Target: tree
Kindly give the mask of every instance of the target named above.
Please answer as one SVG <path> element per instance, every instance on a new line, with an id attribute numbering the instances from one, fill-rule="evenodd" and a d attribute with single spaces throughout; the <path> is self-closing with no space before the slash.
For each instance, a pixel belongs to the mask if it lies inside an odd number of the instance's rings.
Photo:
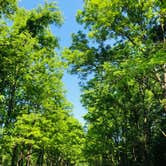
<path id="1" fill-rule="evenodd" d="M 156 134 L 164 138 L 165 132 L 165 128 L 162 124 L 165 119 L 165 94 L 166 90 L 165 85 L 165 61 L 166 57 L 165 50 L 165 40 L 166 16 L 165 18 L 166 5 L 164 1 L 152 0 L 144 1 L 146 0 L 120 0 L 116 1 L 104 0 L 85 0 L 83 10 L 78 11 L 77 18 L 78 23 L 83 24 L 86 31 L 84 32 L 79 31 L 77 34 L 73 34 L 73 42 L 70 48 L 64 51 L 64 57 L 71 66 L 70 71 L 74 74 L 78 74 L 82 79 L 82 87 L 83 91 L 82 98 L 83 103 L 88 110 L 88 114 L 84 117 L 87 121 L 88 127 L 85 150 L 87 157 L 92 164 L 105 165 L 155 165 L 155 154 L 151 148 L 156 144 Z M 161 157 L 166 153 L 161 151 Z M 161 142 L 164 147 L 166 142 Z M 162 162 L 166 161 L 163 156 Z"/>
<path id="2" fill-rule="evenodd" d="M 53 34 L 49 25 L 61 26 L 63 20 L 60 12 L 55 3 L 45 3 L 44 5 L 32 10 L 27 10 L 18 7 L 16 1 L 0 1 L 0 12 L 2 24 L 0 26 L 0 106 L 0 155 L 2 165 L 10 165 L 14 166 L 19 165 L 60 165 L 78 163 L 82 155 L 82 144 L 84 140 L 84 136 L 82 128 L 78 121 L 71 116 L 71 105 L 66 99 L 62 81 L 64 65 L 57 53 L 55 52 L 55 48 L 59 47 L 57 38 Z"/>

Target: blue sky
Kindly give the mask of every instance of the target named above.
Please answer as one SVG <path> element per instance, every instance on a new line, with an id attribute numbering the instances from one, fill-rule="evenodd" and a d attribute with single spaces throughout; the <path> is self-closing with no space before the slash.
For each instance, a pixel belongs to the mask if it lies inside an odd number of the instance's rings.
<path id="1" fill-rule="evenodd" d="M 64 23 L 62 27 L 60 28 L 55 28 L 54 26 L 53 30 L 54 34 L 59 37 L 60 44 L 62 48 L 65 47 L 69 46 L 71 43 L 71 34 L 74 32 L 76 32 L 81 29 L 81 26 L 76 23 L 75 18 L 75 17 L 77 10 L 82 8 L 83 4 L 83 0 L 56 0 L 61 11 L 64 17 Z M 82 106 L 80 102 L 80 93 L 81 95 L 80 89 L 78 83 L 79 81 L 77 77 L 73 75 L 68 75 L 70 74 L 65 73 L 63 80 L 67 93 L 66 95 L 68 99 L 73 105 L 74 106 L 73 110 L 74 116 L 78 119 L 83 123 L 84 121 L 82 117 L 86 112 L 84 108 Z M 43 4 L 44 2 L 44 0 L 20 0 L 20 6 L 25 8 L 30 9 L 37 7 L 39 4 Z"/>

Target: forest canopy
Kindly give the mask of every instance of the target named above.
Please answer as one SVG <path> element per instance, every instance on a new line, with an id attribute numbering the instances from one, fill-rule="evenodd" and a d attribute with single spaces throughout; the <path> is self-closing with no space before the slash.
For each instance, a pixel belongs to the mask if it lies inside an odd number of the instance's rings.
<path id="1" fill-rule="evenodd" d="M 28 10 L 18 7 L 16 1 L 6 1 L 0 1 L 0 13 L 1 17 L 0 32 L 0 165 L 6 166 L 41 165 L 56 165 L 75 164 L 82 160 L 82 150 L 84 139 L 84 134 L 81 124 L 71 114 L 71 104 L 66 100 L 62 80 L 64 68 L 64 65 L 57 53 L 55 51 L 59 46 L 57 37 L 51 31 L 50 25 L 61 26 L 63 21 L 61 13 L 55 2 L 47 3 L 32 10 Z M 10 20 L 10 25 L 8 24 Z"/>
<path id="2" fill-rule="evenodd" d="M 166 1 L 162 0 L 84 0 L 83 9 L 77 12 L 76 21 L 83 27 L 78 32 L 72 34 L 72 42 L 70 47 L 63 49 L 60 54 L 56 50 L 61 48 L 58 38 L 53 32 L 51 27 L 56 28 L 62 26 L 64 21 L 62 14 L 55 1 L 45 2 L 44 4 L 30 10 L 19 7 L 17 0 L 0 0 L 0 165 L 5 166 L 73 166 L 162 166 L 166 161 L 166 43 Z M 72 107 L 70 102 L 66 99 L 64 84 L 62 80 L 66 67 L 70 74 L 76 74 L 80 82 L 80 86 L 82 90 L 81 101 L 87 112 L 84 118 L 86 123 L 84 127 L 72 114 Z"/>
<path id="3" fill-rule="evenodd" d="M 84 27 L 84 30 L 72 35 L 73 40 L 70 48 L 64 51 L 64 57 L 69 65 L 70 72 L 78 75 L 81 80 L 82 94 L 82 102 L 88 111 L 84 118 L 87 122 L 87 129 L 85 145 L 85 155 L 91 165 L 120 165 L 124 166 L 133 165 L 142 165 L 146 166 L 161 165 L 166 162 L 166 133 L 166 116 L 166 24 L 166 1 L 156 0 L 84 0 L 83 10 L 79 10 L 76 18 L 78 23 Z"/>

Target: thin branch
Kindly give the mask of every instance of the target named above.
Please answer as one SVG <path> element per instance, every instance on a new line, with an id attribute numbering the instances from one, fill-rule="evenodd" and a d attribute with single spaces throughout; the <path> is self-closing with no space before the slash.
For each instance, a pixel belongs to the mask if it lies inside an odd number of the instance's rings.
<path id="1" fill-rule="evenodd" d="M 164 136 L 166 137 L 166 133 L 159 128 L 159 129 Z"/>

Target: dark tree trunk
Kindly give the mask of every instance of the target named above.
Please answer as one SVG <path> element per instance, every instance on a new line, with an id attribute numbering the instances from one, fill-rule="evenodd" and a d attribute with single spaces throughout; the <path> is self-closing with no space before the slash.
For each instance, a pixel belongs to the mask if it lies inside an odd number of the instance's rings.
<path id="1" fill-rule="evenodd" d="M 43 166 L 44 162 L 44 149 L 40 150 L 38 158 L 36 164 L 36 166 Z"/>
<path id="2" fill-rule="evenodd" d="M 11 166 L 17 166 L 18 156 L 18 145 L 15 145 L 13 149 L 11 162 Z"/>

